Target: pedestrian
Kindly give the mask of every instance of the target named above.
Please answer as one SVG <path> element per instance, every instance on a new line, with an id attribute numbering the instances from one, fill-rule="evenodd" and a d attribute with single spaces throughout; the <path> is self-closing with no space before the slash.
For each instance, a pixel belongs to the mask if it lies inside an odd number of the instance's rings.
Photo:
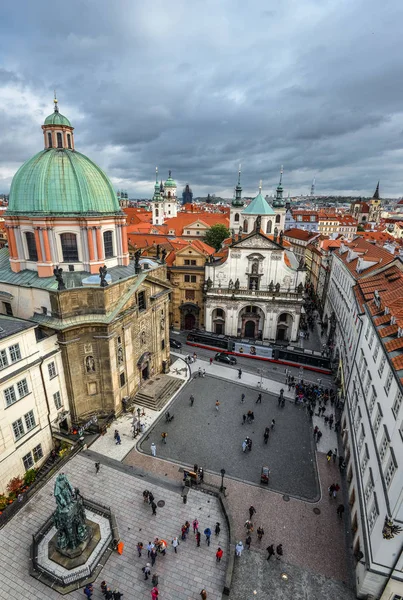
<path id="1" fill-rule="evenodd" d="M 113 593 L 109 587 L 107 587 L 107 589 L 105 593 L 105 600 L 113 600 Z"/>
<path id="2" fill-rule="evenodd" d="M 148 495 L 148 503 L 151 505 L 153 503 L 154 499 L 154 495 L 149 490 Z"/>
<path id="3" fill-rule="evenodd" d="M 154 573 L 152 577 L 152 585 L 156 587 L 158 586 L 158 574 L 156 573 Z"/>
<path id="4" fill-rule="evenodd" d="M 138 542 L 137 545 L 138 556 L 141 557 L 143 548 L 143 544 L 142 542 Z"/>
<path id="5" fill-rule="evenodd" d="M 216 553 L 216 562 L 221 562 L 221 559 L 223 555 L 223 550 L 219 547 Z"/>
<path id="6" fill-rule="evenodd" d="M 95 462 L 95 467 L 96 473 L 97 475 L 100 469 L 100 462 Z"/>
<path id="7" fill-rule="evenodd" d="M 123 598 L 123 593 L 122 593 L 118 590 L 114 590 L 113 593 L 113 600 L 121 600 L 122 596 Z"/>
<path id="8" fill-rule="evenodd" d="M 212 365 L 213 361 L 213 357 L 210 357 L 209 362 L 210 360 L 210 365 Z"/>
<path id="9" fill-rule="evenodd" d="M 194 362 L 196 362 L 197 358 L 197 356 L 196 352 L 194 352 L 193 357 Z"/>
<path id="10" fill-rule="evenodd" d="M 276 547 L 276 551 L 277 557 L 276 555 L 277 560 L 280 560 L 283 555 L 283 551 L 282 544 L 280 544 Z"/>
<path id="11" fill-rule="evenodd" d="M 317 434 L 317 443 L 319 443 L 322 436 L 323 435 L 321 431 L 319 430 Z"/>
<path id="12" fill-rule="evenodd" d="M 252 504 L 249 508 L 249 515 L 251 521 L 252 519 L 254 514 L 256 514 L 256 510 Z"/>
<path id="13" fill-rule="evenodd" d="M 236 556 L 240 557 L 244 548 L 242 541 L 239 541 L 235 548 L 236 554 Z"/>
<path id="14" fill-rule="evenodd" d="M 119 431 L 116 429 L 115 429 L 114 433 L 114 437 L 115 443 L 119 435 Z"/>
<path id="15" fill-rule="evenodd" d="M 246 418 L 247 418 L 245 413 L 244 415 L 243 413 L 242 420 L 243 418 L 242 425 L 245 424 Z"/>
<path id="16" fill-rule="evenodd" d="M 87 584 L 84 589 L 84 593 L 87 597 L 88 600 L 92 597 L 93 593 L 93 588 L 92 584 Z"/>
<path id="17" fill-rule="evenodd" d="M 200 366 L 198 369 L 198 376 L 201 377 L 202 375 L 202 370 Z"/>
<path id="18" fill-rule="evenodd" d="M 200 546 L 201 535 L 199 531 L 198 530 L 196 534 L 195 538 L 196 536 L 197 547 L 201 547 Z"/>
<path id="19" fill-rule="evenodd" d="M 184 525 L 182 525 L 181 530 L 181 538 L 184 542 L 186 539 L 186 526 Z"/>
<path id="20" fill-rule="evenodd" d="M 202 589 L 200 593 L 201 599 L 203 600 L 207 600 L 207 593 L 205 589 Z"/>
<path id="21" fill-rule="evenodd" d="M 156 510 L 157 506 L 155 502 L 153 501 L 151 504 L 152 511 L 152 515 L 155 516 L 156 514 Z"/>
<path id="22" fill-rule="evenodd" d="M 189 534 L 190 527 L 190 523 L 186 520 L 185 524 L 185 528 L 186 534 Z M 197 472 L 197 469 L 196 470 Z"/>
<path id="23" fill-rule="evenodd" d="M 336 461 L 338 450 L 336 447 L 333 452 L 333 462 L 336 463 Z"/>
<path id="24" fill-rule="evenodd" d="M 150 540 L 147 546 L 147 556 L 150 557 L 151 550 L 154 549 L 154 545 Z"/>
<path id="25" fill-rule="evenodd" d="M 334 491 L 335 485 L 336 484 L 331 484 L 328 489 L 329 495 L 331 498 Z"/>
<path id="26" fill-rule="evenodd" d="M 247 442 L 248 450 L 251 451 L 252 449 L 252 441 L 249 437 L 247 440 Z"/>
<path id="27" fill-rule="evenodd" d="M 329 418 L 329 428 L 332 429 L 332 424 L 333 426 L 334 417 L 332 413 Z"/>
<path id="28" fill-rule="evenodd" d="M 340 489 L 340 488 L 339 484 L 335 484 L 334 486 L 333 493 L 333 498 L 335 499 L 337 496 L 337 494 Z"/>
<path id="29" fill-rule="evenodd" d="M 204 378 L 206 375 L 206 371 L 204 368 L 202 372 L 202 377 Z"/>
<path id="30" fill-rule="evenodd" d="M 153 547 L 150 552 L 151 566 L 155 566 L 154 565 L 156 561 L 157 555 L 157 551 L 154 544 L 153 543 Z"/>
<path id="31" fill-rule="evenodd" d="M 246 546 L 249 551 L 250 549 L 250 547 L 252 539 L 250 535 L 249 534 L 246 538 Z"/>
<path id="32" fill-rule="evenodd" d="M 271 560 L 270 559 L 275 553 L 274 548 L 274 544 L 272 544 L 268 546 L 266 550 L 267 550 L 268 554 L 267 560 Z"/>
<path id="33" fill-rule="evenodd" d="M 238 379 L 241 379 L 242 375 L 242 370 L 240 369 L 238 369 Z"/>
<path id="34" fill-rule="evenodd" d="M 315 440 L 316 442 L 316 437 L 319 430 L 318 426 L 316 425 L 314 429 L 313 434 Z"/>
<path id="35" fill-rule="evenodd" d="M 345 510 L 345 508 L 343 504 L 339 504 L 339 505 L 336 512 L 340 519 L 342 519 L 343 514 Z"/>
<path id="36" fill-rule="evenodd" d="M 256 401 L 256 405 L 257 403 L 261 403 L 262 399 L 262 395 L 263 394 L 259 393 Z"/>
<path id="37" fill-rule="evenodd" d="M 162 432 L 161 435 L 162 441 L 165 445 L 166 444 L 167 434 L 166 432 Z"/>
<path id="38" fill-rule="evenodd" d="M 116 437 L 116 445 L 121 445 L 121 438 L 119 432 Z"/>
<path id="39" fill-rule="evenodd" d="M 327 454 L 326 455 L 327 461 L 329 464 L 332 458 L 332 454 L 333 454 L 331 449 L 330 448 Z"/>
<path id="40" fill-rule="evenodd" d="M 104 596 L 105 594 L 107 589 L 107 585 L 105 580 L 104 579 L 101 583 L 101 592 Z"/>
<path id="41" fill-rule="evenodd" d="M 174 549 L 175 555 L 177 552 L 177 548 L 179 544 L 179 542 L 177 538 L 178 537 L 174 537 L 172 541 L 172 545 Z"/>
<path id="42" fill-rule="evenodd" d="M 262 541 L 262 538 L 264 534 L 264 530 L 263 527 L 259 526 L 257 530 L 257 535 L 260 542 Z"/>
<path id="43" fill-rule="evenodd" d="M 268 442 L 270 429 L 267 427 L 266 426 L 264 433 L 264 443 L 267 444 Z"/>
<path id="44" fill-rule="evenodd" d="M 155 586 L 154 586 L 151 591 L 151 596 L 152 600 L 157 600 L 159 596 L 159 592 L 157 587 Z"/>
<path id="45" fill-rule="evenodd" d="M 193 406 L 194 401 L 194 397 L 192 394 L 189 399 L 190 399 L 190 406 Z"/>
<path id="46" fill-rule="evenodd" d="M 273 430 L 275 426 L 275 419 L 272 419 L 271 424 L 271 429 Z"/>
<path id="47" fill-rule="evenodd" d="M 218 400 L 215 402 L 215 407 L 217 412 L 219 411 L 219 407 L 220 403 Z"/>
<path id="48" fill-rule="evenodd" d="M 248 534 L 252 531 L 253 533 L 253 523 L 249 520 L 248 519 L 245 523 L 244 527 L 246 527 Z"/>
<path id="49" fill-rule="evenodd" d="M 196 533 L 198 531 L 199 523 L 197 519 L 198 518 L 195 518 L 192 523 L 193 528 L 193 532 Z"/>
<path id="50" fill-rule="evenodd" d="M 211 530 L 210 528 L 206 528 L 204 531 L 204 533 L 206 537 L 206 542 L 208 546 L 210 546 Z"/>
<path id="51" fill-rule="evenodd" d="M 157 456 L 156 455 L 156 446 L 154 442 L 152 442 L 151 447 L 151 452 L 153 457 Z"/>
<path id="52" fill-rule="evenodd" d="M 245 394 L 243 393 L 242 392 L 241 399 L 241 403 L 244 403 L 245 398 Z"/>
<path id="53" fill-rule="evenodd" d="M 220 533 L 220 523 L 218 522 L 216 522 L 215 530 L 215 534 L 217 537 Z"/>

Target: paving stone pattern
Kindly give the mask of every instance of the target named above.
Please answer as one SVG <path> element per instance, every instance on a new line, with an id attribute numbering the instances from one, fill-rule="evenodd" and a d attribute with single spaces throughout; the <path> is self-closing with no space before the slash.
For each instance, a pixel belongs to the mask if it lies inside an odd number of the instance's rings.
<path id="1" fill-rule="evenodd" d="M 311 424 L 303 407 L 287 400 L 284 408 L 278 408 L 277 397 L 263 392 L 262 403 L 256 404 L 259 390 L 245 386 L 235 381 L 230 382 L 216 377 L 207 376 L 192 380 L 179 394 L 169 408 L 175 419 L 170 423 L 166 423 L 163 414 L 150 429 L 140 445 L 141 451 L 150 454 L 150 447 L 153 440 L 157 445 L 157 456 L 189 465 L 196 463 L 218 474 L 223 467 L 228 475 L 259 486 L 262 465 L 268 465 L 271 471 L 269 489 L 313 501 L 319 499 L 319 492 Z M 269 426 L 273 417 L 277 423 L 271 433 L 268 444 L 264 444 L 263 435 L 265 426 Z M 255 423 L 242 425 L 242 415 L 249 410 L 255 411 Z M 252 451 L 242 452 L 242 443 L 247 435 L 253 440 Z M 167 444 L 162 443 L 161 434 L 164 430 L 168 433 Z M 192 393 L 195 398 L 194 405 L 190 406 L 189 398 Z M 214 407 L 217 399 L 220 403 L 218 412 Z M 241 405 L 241 393 L 247 397 Z"/>
<path id="2" fill-rule="evenodd" d="M 144 481 L 103 464 L 98 475 L 96 475 L 93 461 L 78 455 L 64 467 L 64 471 L 69 477 L 72 485 L 78 487 L 83 495 L 111 507 L 117 518 L 120 535 L 125 544 L 123 556 L 113 552 L 94 585 L 94 600 L 101 600 L 100 583 L 104 578 L 113 591 L 117 586 L 124 595 L 124 600 L 150 599 L 151 579 L 145 581 L 141 569 L 147 561 L 147 552 L 139 559 L 135 546 L 140 540 L 145 545 L 156 537 L 168 541 L 168 548 L 166 557 L 159 555 L 152 573 L 159 573 L 160 600 L 181 600 L 198 599 L 201 588 L 206 587 L 209 600 L 218 600 L 221 596 L 224 584 L 226 563 L 228 552 L 228 532 L 216 498 L 191 489 L 186 506 L 182 502 L 179 485 L 177 493 L 155 485 L 151 487 L 157 501 L 164 500 L 165 506 L 157 509 L 157 516 L 152 516 L 151 507 L 143 503 L 142 495 Z M 0 532 L 0 598 L 10 600 L 60 600 L 61 596 L 29 575 L 29 549 L 33 533 L 40 527 L 55 507 L 53 495 L 54 477 Z M 218 538 L 213 535 L 211 546 L 207 547 L 203 535 L 201 547 L 197 548 L 192 532 L 186 542 L 181 542 L 176 556 L 171 545 L 171 540 L 175 535 L 180 539 L 180 528 L 186 519 L 191 522 L 196 515 L 199 520 L 201 532 L 207 527 L 213 529 L 217 520 L 221 523 L 221 532 Z M 216 564 L 215 553 L 219 544 L 224 550 L 224 558 L 220 564 Z M 63 597 L 66 598 L 85 598 L 81 589 Z"/>

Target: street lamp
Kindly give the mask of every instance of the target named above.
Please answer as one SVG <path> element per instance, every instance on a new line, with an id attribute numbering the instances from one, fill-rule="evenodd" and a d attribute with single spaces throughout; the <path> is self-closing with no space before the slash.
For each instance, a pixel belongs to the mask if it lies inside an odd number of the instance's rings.
<path id="1" fill-rule="evenodd" d="M 225 469 L 221 469 L 221 481 L 220 492 L 223 492 L 224 490 L 224 484 L 223 486 L 225 471 L 226 473 Z"/>

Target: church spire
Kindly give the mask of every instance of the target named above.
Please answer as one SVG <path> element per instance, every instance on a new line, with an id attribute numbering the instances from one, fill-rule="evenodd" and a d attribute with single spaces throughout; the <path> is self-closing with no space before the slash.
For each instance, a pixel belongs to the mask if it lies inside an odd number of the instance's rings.
<path id="1" fill-rule="evenodd" d="M 242 196 L 241 175 L 241 163 L 239 166 L 238 175 L 238 179 L 237 184 L 235 188 L 235 197 L 233 200 L 232 205 L 235 206 L 243 206 L 244 204 L 242 201 Z"/>
<path id="2" fill-rule="evenodd" d="M 381 198 L 379 196 L 379 184 L 380 182 L 378 181 L 375 192 L 374 191 L 373 199 L 377 199 Z"/>
<path id="3" fill-rule="evenodd" d="M 276 197 L 274 201 L 273 202 L 273 206 L 276 207 L 282 207 L 284 206 L 283 193 L 282 181 L 283 171 L 283 165 L 281 165 L 279 183 L 276 190 Z"/>

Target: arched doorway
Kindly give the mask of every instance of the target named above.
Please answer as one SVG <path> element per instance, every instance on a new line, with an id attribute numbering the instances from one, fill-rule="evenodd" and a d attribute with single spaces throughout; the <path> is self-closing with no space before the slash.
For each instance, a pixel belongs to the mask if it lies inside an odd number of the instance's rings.
<path id="1" fill-rule="evenodd" d="M 215 308 L 212 314 L 213 332 L 219 335 L 224 335 L 225 333 L 225 314 L 224 310 L 220 308 Z"/>
<path id="2" fill-rule="evenodd" d="M 251 338 L 255 338 L 256 323 L 253 321 L 249 320 L 245 322 L 244 333 L 245 337 Z"/>
<path id="3" fill-rule="evenodd" d="M 291 314 L 286 313 L 281 313 L 278 318 L 276 336 L 276 340 L 280 342 L 289 342 L 291 338 L 291 332 L 293 319 Z"/>
<path id="4" fill-rule="evenodd" d="M 186 330 L 190 330 L 195 328 L 196 320 L 195 315 L 191 313 L 186 313 L 184 319 L 184 329 Z"/>

